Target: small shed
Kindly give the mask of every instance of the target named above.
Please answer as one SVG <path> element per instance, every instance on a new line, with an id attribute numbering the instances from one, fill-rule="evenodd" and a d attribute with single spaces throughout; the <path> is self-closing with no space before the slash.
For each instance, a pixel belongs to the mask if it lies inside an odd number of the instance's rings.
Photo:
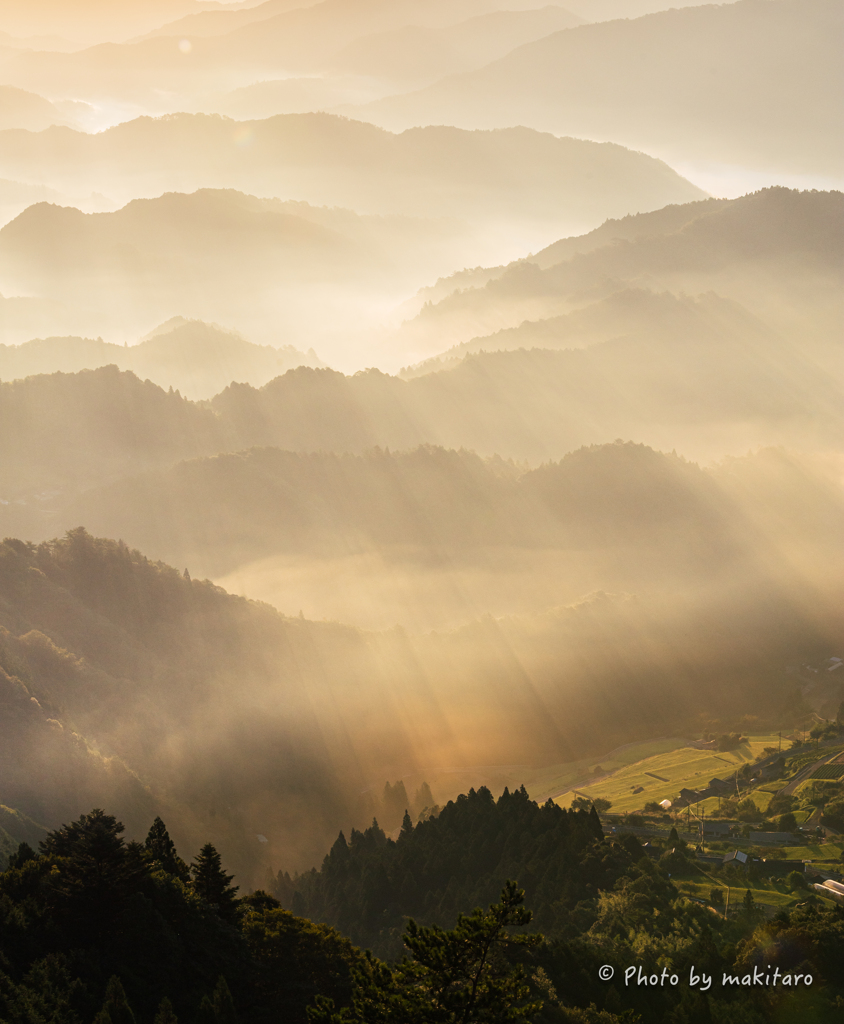
<path id="1" fill-rule="evenodd" d="M 748 855 L 742 851 L 735 850 L 723 856 L 722 863 L 725 864 L 733 863 L 746 867 L 748 860 Z"/>

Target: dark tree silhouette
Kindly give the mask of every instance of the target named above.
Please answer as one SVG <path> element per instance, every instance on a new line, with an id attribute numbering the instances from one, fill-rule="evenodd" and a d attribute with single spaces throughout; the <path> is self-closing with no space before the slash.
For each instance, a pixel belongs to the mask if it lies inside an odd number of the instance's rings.
<path id="1" fill-rule="evenodd" d="M 441 1022 L 504 1024 L 531 1021 L 542 1008 L 542 1001 L 532 1000 L 523 965 L 513 964 L 507 954 L 516 946 L 538 946 L 542 941 L 541 936 L 512 936 L 509 929 L 529 924 L 532 914 L 522 907 L 524 894 L 513 881 L 506 882 L 499 901 L 485 912 L 479 907 L 468 915 L 460 915 L 454 930 L 420 926 L 410 920 L 404 942 L 413 957 L 391 968 L 368 956 L 354 972 L 355 988 L 352 1007 L 336 1012 L 330 1000 L 320 1000 L 310 1016 L 311 1024 L 378 1024 L 399 1020 L 408 1024 L 437 1024 Z"/>
<path id="2" fill-rule="evenodd" d="M 117 976 L 113 975 L 110 979 L 107 986 L 103 1005 L 94 1020 L 94 1024 L 136 1024 L 136 1018 L 128 1003 L 122 983 Z"/>
<path id="3" fill-rule="evenodd" d="M 193 880 L 193 888 L 207 903 L 214 907 L 223 919 L 233 922 L 237 916 L 238 906 L 237 893 L 238 887 L 230 885 L 234 876 L 225 873 L 222 867 L 220 855 L 212 844 L 207 843 L 202 848 L 190 869 Z"/>
<path id="4" fill-rule="evenodd" d="M 165 997 L 161 1000 L 154 1019 L 153 1024 L 178 1024 L 178 1019 L 176 1015 L 171 1002 L 169 998 Z"/>
<path id="5" fill-rule="evenodd" d="M 150 829 L 144 844 L 145 855 L 153 862 L 161 866 L 164 870 L 185 882 L 189 881 L 190 877 L 188 866 L 178 855 L 174 844 L 161 818 L 157 816 Z"/>
<path id="6" fill-rule="evenodd" d="M 72 922 L 74 933 L 85 941 L 105 939 L 117 923 L 129 897 L 139 889 L 147 872 L 138 844 L 126 845 L 121 836 L 125 826 L 99 808 L 49 834 L 41 843 L 42 853 L 57 860 L 56 868 L 48 877 L 53 906 L 66 923 Z"/>

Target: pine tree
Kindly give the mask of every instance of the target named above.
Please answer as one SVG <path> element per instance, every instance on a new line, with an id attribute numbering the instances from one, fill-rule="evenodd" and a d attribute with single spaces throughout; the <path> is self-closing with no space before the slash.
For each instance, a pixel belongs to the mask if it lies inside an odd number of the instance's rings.
<path id="1" fill-rule="evenodd" d="M 415 816 L 418 818 L 420 813 L 427 808 L 432 808 L 434 805 L 434 799 L 429 784 L 425 780 L 417 790 L 413 801 L 412 808 Z"/>
<path id="2" fill-rule="evenodd" d="M 237 918 L 238 901 L 236 895 L 239 888 L 231 885 L 234 876 L 226 874 L 222 867 L 220 855 L 212 844 L 207 843 L 203 847 L 190 869 L 193 880 L 193 888 L 207 903 L 214 907 L 222 918 L 232 922 Z"/>
<path id="3" fill-rule="evenodd" d="M 412 833 L 414 828 L 412 820 L 407 810 L 405 810 L 400 833 L 398 837 L 400 841 L 405 839 Z"/>
<path id="4" fill-rule="evenodd" d="M 505 884 L 500 900 L 485 913 L 480 907 L 468 915 L 460 915 L 456 927 L 448 932 L 436 926 L 422 927 L 410 920 L 404 942 L 413 957 L 391 968 L 375 959 L 368 951 L 354 972 L 353 1006 L 336 1013 L 330 1000 L 318 999 L 315 1007 L 309 1010 L 310 1024 L 384 1024 L 395 1021 L 404 1024 L 434 1024 L 452 1021 L 464 1024 L 516 1024 L 533 1020 L 543 1006 L 540 1001 L 532 1001 L 523 966 L 512 964 L 507 954 L 512 946 L 537 946 L 543 939 L 539 936 L 511 936 L 508 929 L 529 924 L 532 914 L 521 906 L 525 896 L 512 881 Z"/>
<path id="5" fill-rule="evenodd" d="M 187 864 L 179 857 L 174 844 L 161 818 L 157 816 L 149 831 L 144 844 L 145 854 L 150 860 L 159 864 L 166 872 L 179 878 L 185 882 L 189 882 L 190 874 Z"/>
<path id="6" fill-rule="evenodd" d="M 238 1024 L 238 1019 L 231 993 L 225 978 L 221 975 L 218 981 L 214 992 L 213 1003 L 217 1024 Z"/>
<path id="7" fill-rule="evenodd" d="M 178 1019 L 168 998 L 164 997 L 159 1005 L 154 1019 L 153 1024 L 178 1024 Z"/>
<path id="8" fill-rule="evenodd" d="M 94 1020 L 94 1024 L 136 1024 L 135 1017 L 128 1003 L 122 983 L 117 976 L 113 975 L 110 979 L 107 986 L 103 1005 Z"/>
<path id="9" fill-rule="evenodd" d="M 212 1000 L 208 995 L 204 995 L 200 1004 L 195 1020 L 195 1024 L 217 1024 L 217 1019 L 216 1014 Z"/>

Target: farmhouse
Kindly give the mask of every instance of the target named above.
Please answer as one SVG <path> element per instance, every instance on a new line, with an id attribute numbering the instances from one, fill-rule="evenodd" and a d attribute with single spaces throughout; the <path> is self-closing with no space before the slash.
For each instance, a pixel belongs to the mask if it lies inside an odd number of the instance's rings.
<path id="1" fill-rule="evenodd" d="M 710 791 L 713 795 L 724 795 L 728 793 L 732 793 L 734 789 L 734 785 L 728 781 L 723 780 L 716 777 L 709 780 L 708 787 Z"/>
<path id="2" fill-rule="evenodd" d="M 722 864 L 727 864 L 732 863 L 746 867 L 748 860 L 748 855 L 742 851 L 734 850 L 734 851 L 725 855 L 722 860 Z"/>
<path id="3" fill-rule="evenodd" d="M 791 833 L 775 832 L 766 832 L 752 831 L 750 834 L 750 840 L 754 843 L 758 844 L 784 846 L 793 844 L 794 838 Z"/>
<path id="4" fill-rule="evenodd" d="M 704 837 L 716 837 L 729 836 L 731 829 L 737 824 L 733 822 L 709 819 L 700 823 L 699 828 L 700 835 Z"/>

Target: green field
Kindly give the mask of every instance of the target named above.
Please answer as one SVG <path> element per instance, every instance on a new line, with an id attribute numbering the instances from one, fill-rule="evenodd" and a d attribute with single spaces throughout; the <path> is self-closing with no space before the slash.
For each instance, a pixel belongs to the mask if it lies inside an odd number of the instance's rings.
<path id="1" fill-rule="evenodd" d="M 614 773 L 642 760 L 682 748 L 686 741 L 676 736 L 626 745 L 610 752 L 598 759 L 593 758 L 551 766 L 532 772 L 525 785 L 533 799 L 543 802 L 550 797 L 559 800 L 556 795 L 576 789 L 580 792 L 581 785 L 586 787 L 598 768 L 602 769 L 601 774 Z"/>
<path id="2" fill-rule="evenodd" d="M 826 842 L 828 843 L 784 848 L 783 853 L 784 859 L 809 860 L 816 864 L 827 862 L 835 865 L 841 870 L 841 859 L 844 842 L 836 843 Z"/>
<path id="3" fill-rule="evenodd" d="M 755 903 L 780 908 L 791 906 L 806 899 L 809 894 L 805 890 L 796 895 L 789 893 L 784 893 L 771 889 L 750 888 Z M 693 896 L 708 900 L 711 888 L 715 885 L 722 889 L 725 902 L 727 897 L 727 885 L 710 881 L 693 882 L 684 880 L 678 884 L 681 891 Z M 730 889 L 730 904 L 733 908 L 740 905 L 746 891 L 746 887 L 732 885 Z"/>
<path id="4" fill-rule="evenodd" d="M 673 741 L 673 750 L 648 751 L 645 744 L 633 746 L 624 752 L 632 759 L 628 763 L 615 769 L 611 761 L 601 762 L 602 767 L 613 769 L 612 774 L 598 781 L 573 784 L 565 791 L 554 797 L 557 803 L 567 807 L 576 793 L 592 798 L 601 797 L 612 801 L 613 811 L 628 811 L 641 810 L 647 801 L 675 800 L 681 788 L 697 789 L 705 787 L 711 777 L 727 777 L 744 763 L 752 761 L 768 746 L 776 746 L 777 735 L 763 735 L 751 737 L 736 750 L 727 752 L 703 751 L 680 745 L 682 741 Z M 772 794 L 755 791 L 753 797 L 759 805 L 767 806 Z M 702 802 L 700 806 L 709 814 L 719 805 L 716 797 Z M 633 789 L 642 786 L 642 792 L 634 794 Z"/>

